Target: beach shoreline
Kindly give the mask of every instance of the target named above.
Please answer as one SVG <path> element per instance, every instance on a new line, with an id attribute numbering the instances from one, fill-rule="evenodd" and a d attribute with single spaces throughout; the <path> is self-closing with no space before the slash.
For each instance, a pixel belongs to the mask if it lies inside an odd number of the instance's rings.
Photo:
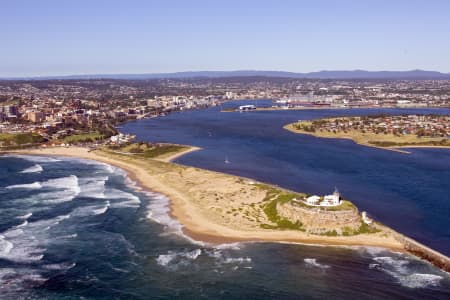
<path id="1" fill-rule="evenodd" d="M 106 152 L 100 150 L 92 151 L 86 148 L 74 147 L 56 147 L 52 148 L 31 149 L 0 152 L 0 154 L 14 154 L 50 156 L 63 156 L 91 160 L 112 165 L 126 171 L 128 177 L 145 190 L 161 194 L 169 198 L 170 216 L 178 221 L 182 226 L 182 232 L 192 240 L 213 245 L 226 244 L 238 242 L 267 242 L 290 243 L 315 246 L 350 247 L 377 247 L 396 252 L 409 253 L 426 260 L 448 271 L 448 259 L 445 255 L 439 254 L 439 262 L 435 263 L 436 258 L 427 257 L 430 249 L 408 238 L 408 243 L 413 243 L 415 248 L 425 249 L 427 253 L 419 255 L 417 251 L 409 251 L 408 246 L 404 241 L 406 237 L 383 225 L 377 225 L 382 231 L 382 235 L 372 234 L 362 234 L 351 236 L 331 236 L 314 235 L 299 231 L 287 230 L 252 229 L 229 226 L 211 220 L 199 206 L 191 199 L 192 195 L 182 192 L 168 182 L 162 182 L 160 178 L 169 178 L 153 174 L 141 164 L 141 162 L 133 157 Z M 180 168 L 189 171 L 201 172 L 206 181 L 214 181 L 214 176 L 220 176 L 242 182 L 243 178 L 216 172 L 183 166 L 165 161 L 172 161 L 184 154 L 199 150 L 195 147 L 190 147 L 180 152 L 163 158 L 165 162 L 155 159 L 149 160 L 151 164 L 156 164 L 160 168 L 176 168 L 175 172 L 180 172 Z"/>
<path id="2" fill-rule="evenodd" d="M 333 237 L 311 235 L 300 232 L 290 231 L 264 230 L 240 231 L 233 228 L 228 228 L 219 224 L 215 224 L 206 219 L 190 204 L 188 199 L 178 191 L 165 184 L 160 182 L 153 176 L 146 174 L 146 171 L 138 165 L 121 160 L 113 159 L 106 155 L 100 155 L 85 148 L 75 147 L 56 147 L 52 148 L 47 148 L 7 151 L 3 153 L 51 156 L 64 156 L 92 160 L 109 164 L 122 169 L 126 171 L 130 179 L 137 182 L 138 185 L 144 189 L 164 195 L 168 197 L 170 201 L 170 215 L 176 219 L 182 224 L 184 233 L 191 238 L 211 244 L 248 241 L 251 242 L 260 242 L 264 241 L 273 242 L 290 242 L 304 244 L 309 244 L 335 246 L 368 246 L 381 247 L 395 251 L 404 251 L 402 244 L 392 239 L 381 239 L 369 236 Z M 164 161 L 172 161 L 182 155 L 199 150 L 199 148 L 193 147 L 183 151 L 164 158 Z M 225 176 L 234 177 L 230 175 Z"/>

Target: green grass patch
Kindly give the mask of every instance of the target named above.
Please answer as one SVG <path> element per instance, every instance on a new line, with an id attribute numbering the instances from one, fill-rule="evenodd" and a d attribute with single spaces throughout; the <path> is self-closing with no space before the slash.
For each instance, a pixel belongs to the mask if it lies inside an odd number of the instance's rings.
<path id="1" fill-rule="evenodd" d="M 336 230 L 331 230 L 326 232 L 325 232 L 321 234 L 321 235 L 333 237 L 336 236 L 338 236 L 338 234 Z"/>
<path id="2" fill-rule="evenodd" d="M 42 136 L 36 133 L 21 133 L 15 134 L 7 133 L 4 133 L 0 134 L 0 146 L 7 147 L 22 146 L 31 144 L 35 144 L 44 142 L 45 140 Z"/>
<path id="3" fill-rule="evenodd" d="M 381 230 L 378 229 L 373 226 L 367 224 L 363 222 L 361 222 L 361 225 L 356 230 L 349 227 L 344 227 L 342 230 L 342 235 L 345 236 L 351 236 L 361 234 L 371 234 L 380 232 Z"/>
<path id="4" fill-rule="evenodd" d="M 355 234 L 370 234 L 380 232 L 380 230 L 363 222 L 361 222 L 361 224 L 357 231 L 356 230 Z"/>
<path id="5" fill-rule="evenodd" d="M 329 207 L 321 207 L 321 209 L 328 211 L 336 211 L 351 210 L 355 210 L 357 209 L 355 205 L 351 202 L 346 200 L 342 200 L 342 204 L 337 206 Z"/>
<path id="6" fill-rule="evenodd" d="M 187 148 L 183 146 L 173 145 L 158 145 L 154 147 L 144 151 L 141 155 L 147 158 L 153 158 L 170 153 L 179 152 Z"/>
<path id="7" fill-rule="evenodd" d="M 443 139 L 439 141 L 433 141 L 413 142 L 401 142 L 381 141 L 368 141 L 370 144 L 381 147 L 385 147 L 406 146 L 450 146 L 450 139 L 446 138 L 448 139 Z"/>
<path id="8" fill-rule="evenodd" d="M 154 158 L 168 154 L 172 153 L 176 153 L 189 148 L 185 146 L 166 144 L 157 144 L 141 142 L 139 143 L 131 143 L 120 147 L 114 146 L 109 146 L 110 149 L 134 154 L 141 157 L 148 158 Z"/>
<path id="9" fill-rule="evenodd" d="M 63 142 L 71 144 L 81 143 L 92 142 L 102 140 L 106 137 L 104 135 L 98 132 L 91 132 L 89 133 L 77 134 L 68 136 L 64 138 L 63 137 Z"/>
<path id="10" fill-rule="evenodd" d="M 265 201 L 269 202 L 263 206 L 263 210 L 270 222 L 271 222 L 277 225 L 261 224 L 260 227 L 266 229 L 299 230 L 303 230 L 303 225 L 300 221 L 293 222 L 285 218 L 281 217 L 278 213 L 277 208 L 277 204 L 283 204 L 293 200 L 293 198 L 298 197 L 298 195 L 294 193 L 287 193 L 276 189 L 269 186 L 262 186 L 267 190 L 268 190 Z"/>

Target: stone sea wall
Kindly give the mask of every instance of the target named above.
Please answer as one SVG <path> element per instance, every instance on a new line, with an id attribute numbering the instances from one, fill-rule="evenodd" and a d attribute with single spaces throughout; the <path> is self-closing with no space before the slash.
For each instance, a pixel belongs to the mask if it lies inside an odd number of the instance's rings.
<path id="1" fill-rule="evenodd" d="M 450 258 L 416 241 L 401 234 L 397 233 L 396 235 L 396 239 L 401 242 L 404 246 L 406 251 L 420 258 L 429 262 L 439 268 L 447 272 L 450 272 Z"/>
<path id="2" fill-rule="evenodd" d="M 317 233 L 325 232 L 329 230 L 335 230 L 339 232 L 341 228 L 347 227 L 353 229 L 357 229 L 361 224 L 361 218 L 359 212 L 356 210 L 332 211 L 328 211 L 318 208 L 306 208 L 290 203 L 281 204 L 277 203 L 277 211 L 280 216 L 293 222 L 300 221 L 308 232 Z"/>

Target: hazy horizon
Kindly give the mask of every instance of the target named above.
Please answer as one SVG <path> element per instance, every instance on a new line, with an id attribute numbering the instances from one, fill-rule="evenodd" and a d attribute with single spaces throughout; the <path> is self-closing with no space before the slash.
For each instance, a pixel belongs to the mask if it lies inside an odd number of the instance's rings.
<path id="1" fill-rule="evenodd" d="M 80 77 L 99 76 L 125 76 L 135 76 L 156 75 L 154 76 L 163 75 L 168 75 L 190 73 L 196 74 L 197 73 L 232 73 L 245 72 L 278 73 L 276 72 L 282 73 L 305 74 L 307 75 L 312 73 L 331 72 L 366 72 L 370 73 L 383 72 L 390 72 L 394 73 L 399 72 L 437 72 L 443 75 L 450 75 L 450 72 L 443 72 L 432 70 L 410 69 L 412 70 L 370 70 L 356 69 L 352 70 L 348 69 L 346 70 L 320 70 L 308 72 L 296 71 L 274 70 L 188 70 L 169 72 L 159 72 L 151 73 L 153 72 L 135 73 L 89 73 L 67 74 L 34 75 L 25 76 L 0 76 L 0 80 L 3 79 L 24 79 L 31 78 L 29 79 L 50 78 Z M 267 76 L 265 75 L 254 75 L 257 76 Z"/>
<path id="2" fill-rule="evenodd" d="M 446 38 L 450 24 L 447 13 L 450 9 L 450 2 L 441 0 L 423 1 L 368 1 L 360 2 L 348 0 L 337 1 L 323 0 L 311 2 L 307 1 L 232 1 L 212 3 L 204 0 L 190 1 L 171 0 L 167 1 L 87 1 L 65 2 L 53 0 L 33 1 L 19 0 L 4 2 L 0 15 L 0 30 L 4 41 L 0 50 L 0 78 L 112 74 L 144 74 L 181 72 L 202 70 L 209 71 L 262 70 L 306 73 L 329 70 L 408 71 L 418 69 L 450 73 L 450 41 Z"/>

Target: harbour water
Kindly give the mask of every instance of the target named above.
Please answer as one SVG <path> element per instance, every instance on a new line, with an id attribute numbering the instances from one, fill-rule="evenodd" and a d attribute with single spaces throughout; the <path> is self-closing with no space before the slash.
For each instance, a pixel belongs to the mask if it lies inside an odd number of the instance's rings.
<path id="1" fill-rule="evenodd" d="M 204 150 L 191 153 L 178 159 L 179 163 L 243 176 L 274 184 L 297 191 L 322 195 L 331 193 L 336 186 L 344 197 L 354 202 L 361 210 L 366 211 L 377 220 L 449 256 L 450 252 L 450 149 L 408 149 L 412 154 L 406 154 L 358 145 L 349 140 L 337 139 L 323 139 L 305 135 L 296 134 L 283 129 L 283 125 L 300 120 L 306 120 L 337 116 L 377 114 L 426 114 L 431 113 L 450 114 L 450 109 L 353 109 L 349 110 L 337 109 L 332 110 L 268 111 L 221 113 L 219 108 L 179 113 L 162 118 L 144 120 L 127 124 L 122 131 L 135 134 L 141 140 L 167 142 L 194 145 Z M 237 103 L 228 103 L 228 107 L 236 106 L 243 103 L 256 103 L 241 101 Z M 258 101 L 258 105 L 271 105 L 271 101 Z M 225 156 L 230 163 L 224 163 Z"/>
<path id="2" fill-rule="evenodd" d="M 141 190 L 119 169 L 107 165 L 89 161 L 57 157 L 0 156 L 0 299 L 329 299 L 447 299 L 450 294 L 450 276 L 428 264 L 410 256 L 374 248 L 339 248 L 270 243 L 241 243 L 217 246 L 208 245 L 190 240 L 181 234 L 181 225 L 168 215 L 168 199 L 161 195 Z M 337 178 L 330 166 L 341 167 L 341 162 L 334 159 L 338 154 L 343 155 L 345 149 L 355 147 L 380 160 L 390 152 L 336 142 L 340 146 L 324 143 L 333 148 L 320 155 L 330 156 L 328 161 L 310 161 L 311 167 L 300 174 L 294 162 L 289 169 L 290 159 L 300 155 L 305 161 L 312 158 L 297 149 L 314 149 L 314 144 L 323 142 L 308 136 L 305 141 L 282 131 L 276 131 L 281 145 L 271 147 L 264 142 L 270 132 L 280 124 L 299 117 L 282 118 L 277 121 L 269 116 L 266 124 L 258 129 L 243 127 L 238 118 L 256 118 L 256 114 L 239 115 L 219 113 L 214 110 L 174 114 L 159 120 L 147 120 L 128 124 L 123 130 L 138 133 L 142 138 L 169 139 L 179 142 L 203 146 L 204 150 L 179 159 L 179 162 L 227 171 L 278 183 L 278 177 L 295 174 L 295 178 L 287 180 L 286 186 L 320 192 L 336 185 L 346 194 L 351 192 L 344 183 L 351 178 L 356 178 L 351 163 L 363 157 L 352 151 L 342 174 L 347 178 L 335 183 L 331 178 Z M 445 180 L 448 169 L 438 158 L 449 154 L 437 151 L 431 156 L 425 149 L 408 156 L 399 156 L 399 159 L 411 159 L 416 155 L 417 164 L 409 169 L 411 173 L 418 168 L 430 168 L 440 175 L 434 180 L 441 180 L 442 187 L 427 177 L 422 181 L 428 190 L 448 191 Z M 292 150 L 291 156 L 283 157 L 283 149 L 289 140 L 303 145 Z M 371 187 L 362 179 L 355 185 L 369 186 L 373 192 L 379 189 L 377 179 Z M 384 167 L 387 175 L 392 170 L 382 163 L 372 174 Z M 351 199 L 370 206 L 368 202 L 352 195 Z M 320 184 L 311 184 L 320 174 L 324 175 Z M 232 133 L 240 135 L 241 143 L 236 144 Z M 443 229 L 435 234 L 445 240 Z M 231 121 L 229 132 L 222 126 Z M 269 174 L 276 165 L 279 173 Z M 418 203 L 411 211 L 415 211 L 423 204 Z M 402 189 L 387 193 L 401 194 Z M 281 157 L 264 160 L 263 153 L 268 157 Z M 225 155 L 229 160 L 230 164 L 224 164 Z M 407 201 L 391 205 L 407 205 Z M 411 174 L 410 178 L 418 178 L 418 174 Z M 316 174 L 312 170 L 314 165 L 318 168 Z M 381 210 L 380 217 L 388 216 Z M 251 164 L 257 172 L 251 172 Z M 209 125 L 201 130 L 205 122 Z M 247 120 L 243 124 L 253 124 Z"/>

